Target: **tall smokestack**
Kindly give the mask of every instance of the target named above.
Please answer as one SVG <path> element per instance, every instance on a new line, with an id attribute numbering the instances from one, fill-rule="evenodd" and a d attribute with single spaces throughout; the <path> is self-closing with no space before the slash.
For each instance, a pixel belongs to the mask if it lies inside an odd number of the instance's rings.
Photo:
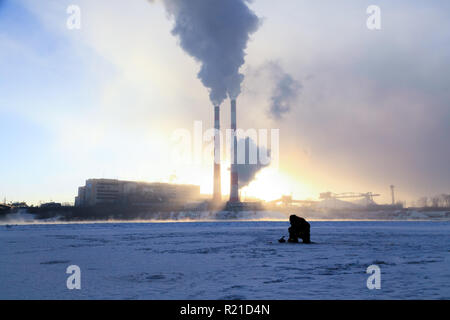
<path id="1" fill-rule="evenodd" d="M 236 100 L 232 98 L 231 103 L 231 121 L 232 139 L 231 156 L 232 154 L 231 165 L 231 173 L 230 196 L 230 202 L 239 202 L 238 178 L 237 163 L 237 144 L 236 127 L 237 129 L 236 120 Z"/>
<path id="2" fill-rule="evenodd" d="M 395 205 L 395 199 L 394 190 L 395 186 L 393 185 L 390 186 L 391 190 L 392 204 L 393 205 Z"/>
<path id="3" fill-rule="evenodd" d="M 214 108 L 214 126 L 215 130 L 214 139 L 214 173 L 213 196 L 213 201 L 217 203 L 221 201 L 221 184 L 220 161 L 220 109 L 218 104 Z"/>

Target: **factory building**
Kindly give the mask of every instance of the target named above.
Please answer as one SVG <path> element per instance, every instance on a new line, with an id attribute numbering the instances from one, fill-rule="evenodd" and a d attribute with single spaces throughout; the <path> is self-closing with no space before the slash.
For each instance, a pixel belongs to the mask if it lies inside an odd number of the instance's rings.
<path id="1" fill-rule="evenodd" d="M 75 206 L 80 207 L 85 207 L 101 205 L 121 205 L 144 206 L 150 206 L 154 204 L 170 203 L 173 204 L 191 202 L 200 199 L 200 187 L 193 185 L 181 185 L 165 183 L 152 183 L 128 181 L 123 181 L 112 179 L 89 179 L 84 186 L 78 188 L 78 194 L 75 200 Z"/>

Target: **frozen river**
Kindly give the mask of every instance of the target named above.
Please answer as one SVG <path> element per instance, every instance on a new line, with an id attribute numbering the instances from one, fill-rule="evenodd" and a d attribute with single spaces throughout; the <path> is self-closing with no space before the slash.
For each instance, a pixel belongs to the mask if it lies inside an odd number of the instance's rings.
<path id="1" fill-rule="evenodd" d="M 311 238 L 314 244 L 281 244 L 276 240 L 287 233 L 288 222 L 255 222 L 133 223 L 59 224 L 0 226 L 0 299 L 450 299 L 450 222 L 311 222 Z M 68 290 L 66 268 L 71 265 L 78 265 L 81 271 L 81 290 Z M 368 290 L 366 281 L 369 276 L 365 269 L 370 265 L 378 265 L 381 271 L 381 289 Z"/>

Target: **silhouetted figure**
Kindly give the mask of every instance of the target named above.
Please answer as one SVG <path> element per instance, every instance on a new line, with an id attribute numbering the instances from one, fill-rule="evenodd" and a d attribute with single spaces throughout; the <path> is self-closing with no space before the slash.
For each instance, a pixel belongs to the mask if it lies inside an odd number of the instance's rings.
<path id="1" fill-rule="evenodd" d="M 281 236 L 283 237 L 279 239 L 278 242 L 281 243 L 285 243 L 286 241 L 284 236 Z"/>
<path id="2" fill-rule="evenodd" d="M 288 230 L 289 232 L 289 237 L 288 242 L 295 243 L 299 243 L 298 239 L 301 238 L 304 244 L 305 243 L 311 243 L 310 238 L 310 224 L 303 218 L 299 217 L 295 215 L 291 215 L 289 219 L 291 226 Z"/>

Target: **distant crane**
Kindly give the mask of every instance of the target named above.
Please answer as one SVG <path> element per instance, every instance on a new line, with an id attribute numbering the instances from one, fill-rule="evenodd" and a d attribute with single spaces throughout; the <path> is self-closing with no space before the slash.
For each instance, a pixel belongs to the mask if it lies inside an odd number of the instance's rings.
<path id="1" fill-rule="evenodd" d="M 373 198 L 381 195 L 370 192 L 362 193 L 347 192 L 343 193 L 338 193 L 326 192 L 320 194 L 320 199 L 329 199 L 350 198 L 364 198 L 366 199 L 366 203 L 367 205 L 374 204 L 374 202 Z"/>
<path id="2" fill-rule="evenodd" d="M 292 198 L 292 195 L 284 195 L 279 199 L 273 200 L 268 203 L 275 205 L 281 203 L 281 205 L 285 207 L 289 207 L 293 205 L 293 204 L 297 204 L 310 205 L 315 203 L 318 201 L 308 200 L 296 200 Z"/>

